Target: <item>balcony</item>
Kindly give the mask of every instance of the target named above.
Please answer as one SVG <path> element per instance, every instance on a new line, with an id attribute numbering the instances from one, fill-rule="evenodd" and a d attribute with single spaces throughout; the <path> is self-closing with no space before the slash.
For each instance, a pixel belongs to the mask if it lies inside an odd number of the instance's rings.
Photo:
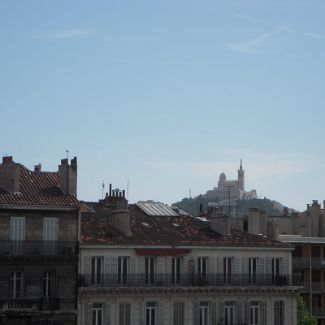
<path id="1" fill-rule="evenodd" d="M 42 298 L 12 298 L 4 299 L 0 300 L 0 309 L 10 311 L 46 311 L 55 310 L 59 309 L 59 298 L 53 297 L 44 297 Z"/>
<path id="2" fill-rule="evenodd" d="M 0 257 L 9 257 L 11 258 L 24 257 L 78 257 L 78 242 L 74 241 L 0 241 Z"/>
<path id="3" fill-rule="evenodd" d="M 257 275 L 253 277 L 246 274 L 234 274 L 225 278 L 223 274 L 208 274 L 204 276 L 198 275 L 180 274 L 176 277 L 171 274 L 154 274 L 152 277 L 145 274 L 128 274 L 124 275 L 114 274 L 95 274 L 84 274 L 79 276 L 79 287 L 105 287 L 109 288 L 122 287 L 179 287 L 202 286 L 281 286 L 296 285 L 300 286 L 301 284 L 293 279 L 291 276 L 285 275 L 275 277 L 271 275 Z"/>
<path id="4" fill-rule="evenodd" d="M 312 257 L 311 259 L 308 257 L 294 257 L 293 260 L 293 266 L 292 264 L 293 269 L 308 269 L 310 266 L 315 269 L 325 267 L 325 260 L 320 258 L 316 258 Z"/>

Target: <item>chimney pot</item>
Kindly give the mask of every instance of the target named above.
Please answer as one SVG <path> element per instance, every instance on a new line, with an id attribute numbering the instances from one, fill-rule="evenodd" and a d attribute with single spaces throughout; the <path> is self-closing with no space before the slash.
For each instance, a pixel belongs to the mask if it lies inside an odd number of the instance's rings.
<path id="1" fill-rule="evenodd" d="M 11 156 L 4 156 L 2 160 L 3 165 L 4 164 L 8 164 L 13 162 L 13 157 Z"/>
<path id="2" fill-rule="evenodd" d="M 34 172 L 41 172 L 41 164 L 40 163 L 36 165 L 34 167 Z"/>

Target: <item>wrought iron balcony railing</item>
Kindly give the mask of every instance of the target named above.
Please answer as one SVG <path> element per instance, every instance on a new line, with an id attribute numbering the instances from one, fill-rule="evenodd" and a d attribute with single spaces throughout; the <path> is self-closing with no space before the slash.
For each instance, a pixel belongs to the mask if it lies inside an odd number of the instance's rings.
<path id="1" fill-rule="evenodd" d="M 0 306 L 2 310 L 40 310 L 44 311 L 55 310 L 59 309 L 59 298 L 53 297 L 45 297 L 41 298 L 15 298 L 1 299 L 0 302 Z"/>
<path id="2" fill-rule="evenodd" d="M 200 286 L 282 286 L 295 285 L 300 286 L 300 281 L 295 281 L 292 276 L 284 275 L 279 276 L 265 275 L 234 274 L 225 276 L 224 274 L 211 274 L 201 275 L 181 274 L 177 275 L 169 274 L 116 274 L 84 274 L 79 276 L 79 287 L 177 287 Z"/>
<path id="3" fill-rule="evenodd" d="M 71 257 L 78 256 L 78 242 L 74 241 L 18 241 L 0 241 L 0 257 L 26 257 L 24 256 L 33 257 L 46 256 Z"/>
<path id="4" fill-rule="evenodd" d="M 310 267 L 315 268 L 320 268 L 325 267 L 325 259 L 321 258 L 317 258 L 313 257 L 312 258 L 306 257 L 293 257 L 292 266 L 295 269 L 305 269 Z"/>

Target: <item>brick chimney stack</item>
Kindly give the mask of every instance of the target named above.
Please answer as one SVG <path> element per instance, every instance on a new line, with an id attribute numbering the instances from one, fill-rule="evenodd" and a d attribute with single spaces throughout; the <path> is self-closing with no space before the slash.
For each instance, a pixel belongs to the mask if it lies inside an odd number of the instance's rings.
<path id="1" fill-rule="evenodd" d="M 60 184 L 59 184 L 61 189 L 64 193 L 73 195 L 77 196 L 77 157 L 74 157 L 71 161 L 69 166 L 69 162 L 67 158 L 61 160 L 61 164 L 58 167 L 60 180 Z"/>
<path id="2" fill-rule="evenodd" d="M 211 229 L 222 236 L 227 236 L 231 233 L 230 216 L 222 212 L 222 209 L 213 209 L 210 214 L 209 217 L 209 221 L 210 221 L 209 225 Z"/>
<path id="3" fill-rule="evenodd" d="M 20 170 L 21 166 L 13 161 L 13 157 L 11 156 L 5 156 L 7 157 L 3 157 L 0 171 L 0 185 L 7 191 L 12 193 L 21 191 L 20 190 Z"/>
<path id="4" fill-rule="evenodd" d="M 38 173 L 41 172 L 41 163 L 40 163 L 34 166 L 34 172 Z"/>
<path id="5" fill-rule="evenodd" d="M 130 236 L 131 234 L 130 214 L 128 208 L 128 202 L 125 197 L 125 190 L 121 191 L 117 189 L 112 190 L 112 186 L 110 183 L 109 189 L 109 193 L 107 193 L 105 198 L 99 202 L 104 208 L 110 218 L 111 218 L 113 227 L 117 229 L 126 236 Z"/>

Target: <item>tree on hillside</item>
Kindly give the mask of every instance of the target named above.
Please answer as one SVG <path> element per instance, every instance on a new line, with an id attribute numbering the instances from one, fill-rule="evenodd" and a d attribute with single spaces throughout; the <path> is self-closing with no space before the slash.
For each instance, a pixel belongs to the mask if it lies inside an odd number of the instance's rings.
<path id="1" fill-rule="evenodd" d="M 317 325 L 317 319 L 312 315 L 310 313 L 307 309 L 304 301 L 302 297 L 300 296 L 299 295 L 297 302 L 297 321 L 298 319 L 297 325 Z"/>

